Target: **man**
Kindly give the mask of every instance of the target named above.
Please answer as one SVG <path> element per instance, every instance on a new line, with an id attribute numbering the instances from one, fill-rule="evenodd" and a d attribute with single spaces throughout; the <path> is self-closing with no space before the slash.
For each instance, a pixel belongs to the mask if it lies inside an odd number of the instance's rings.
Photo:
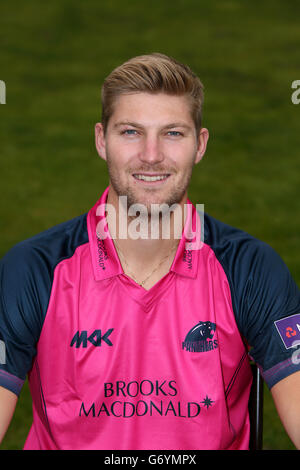
<path id="1" fill-rule="evenodd" d="M 248 350 L 258 365 L 270 389 L 283 424 L 296 446 L 300 448 L 300 366 L 294 352 L 300 329 L 300 299 L 299 290 L 279 256 L 267 245 L 196 210 L 186 196 L 193 167 L 205 154 L 209 131 L 201 126 L 202 84 L 189 68 L 162 54 L 135 57 L 114 70 L 105 81 L 102 90 L 102 122 L 95 125 L 96 147 L 99 154 L 107 162 L 110 184 L 96 204 L 88 213 L 53 228 L 17 245 L 4 256 L 1 265 L 0 339 L 6 353 L 0 369 L 0 435 L 4 436 L 27 373 L 33 402 L 33 422 L 24 449 L 249 449 L 248 403 L 251 380 Z M 163 226 L 166 219 L 169 223 L 166 233 Z"/>

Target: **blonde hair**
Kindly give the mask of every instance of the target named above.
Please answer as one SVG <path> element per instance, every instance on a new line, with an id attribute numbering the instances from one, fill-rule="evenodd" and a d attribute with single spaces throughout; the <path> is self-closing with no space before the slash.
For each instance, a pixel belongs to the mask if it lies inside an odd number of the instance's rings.
<path id="1" fill-rule="evenodd" d="M 114 110 L 114 104 L 118 96 L 125 94 L 144 92 L 155 94 L 161 92 L 171 95 L 186 95 L 190 102 L 191 108 L 191 114 L 198 134 L 201 128 L 202 118 L 202 106 L 204 97 L 203 92 L 203 85 L 200 80 L 188 66 L 179 62 L 173 58 L 160 53 L 154 53 L 147 55 L 143 55 L 132 58 L 113 70 L 105 80 L 102 87 L 101 97 L 102 107 L 102 123 L 105 133 L 107 128 L 108 122 Z"/>

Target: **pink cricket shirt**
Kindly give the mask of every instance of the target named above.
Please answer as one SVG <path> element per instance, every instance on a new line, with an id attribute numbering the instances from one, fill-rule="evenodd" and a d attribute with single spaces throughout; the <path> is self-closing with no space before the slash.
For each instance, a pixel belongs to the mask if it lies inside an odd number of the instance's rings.
<path id="1" fill-rule="evenodd" d="M 274 325 L 275 319 L 296 313 L 299 306 L 299 291 L 293 284 L 286 293 L 285 276 L 291 281 L 281 261 L 267 246 L 244 233 L 206 216 L 204 241 L 197 250 L 188 250 L 185 235 L 181 239 L 170 271 L 148 291 L 125 275 L 111 238 L 98 239 L 97 226 L 102 219 L 97 208 L 107 200 L 108 187 L 101 198 L 87 214 L 57 226 L 16 246 L 4 259 L 1 273 L 2 291 L 0 337 L 6 345 L 7 362 L 0 367 L 0 384 L 18 394 L 27 374 L 33 401 L 33 423 L 23 449 L 190 449 L 248 449 L 249 441 L 248 399 L 252 379 L 246 340 L 253 348 L 251 354 L 258 362 L 269 386 L 300 367 L 292 364 Z M 274 258 L 282 275 L 282 300 L 272 301 Z M 190 210 L 187 223 L 203 229 L 198 212 L 189 200 Z M 267 356 L 270 343 L 275 350 L 273 359 Z M 14 279 L 21 286 L 15 291 L 10 283 Z M 272 270 L 266 267 L 266 259 L 271 259 Z M 262 276 L 256 280 L 256 270 L 260 270 Z M 8 327 L 14 317 L 12 332 Z"/>

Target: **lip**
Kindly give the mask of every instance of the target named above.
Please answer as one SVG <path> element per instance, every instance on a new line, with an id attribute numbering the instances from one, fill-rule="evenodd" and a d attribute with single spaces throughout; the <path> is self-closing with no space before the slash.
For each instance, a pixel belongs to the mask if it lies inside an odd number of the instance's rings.
<path id="1" fill-rule="evenodd" d="M 163 184 L 168 180 L 171 175 L 166 173 L 148 173 L 142 172 L 140 173 L 133 173 L 132 176 L 134 180 L 137 184 L 140 184 L 150 186 L 154 186 Z M 149 177 L 165 176 L 165 178 L 154 181 L 147 181 L 137 178 L 136 175 L 141 175 Z"/>

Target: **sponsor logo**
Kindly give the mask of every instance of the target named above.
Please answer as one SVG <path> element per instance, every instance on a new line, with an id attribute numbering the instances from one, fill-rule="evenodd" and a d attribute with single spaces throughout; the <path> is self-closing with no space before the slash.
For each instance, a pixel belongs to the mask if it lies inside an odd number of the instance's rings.
<path id="1" fill-rule="evenodd" d="M 182 349 L 191 352 L 206 352 L 218 348 L 218 342 L 214 337 L 216 329 L 216 324 L 209 321 L 205 322 L 200 321 L 197 325 L 192 328 L 187 334 L 184 341 L 182 343 Z"/>
<path id="2" fill-rule="evenodd" d="M 193 259 L 192 250 L 187 250 L 185 249 L 183 253 L 183 262 L 187 263 L 187 267 L 188 269 L 192 269 L 192 263 Z"/>
<path id="3" fill-rule="evenodd" d="M 81 347 L 85 348 L 88 346 L 88 342 L 94 346 L 98 347 L 102 346 L 103 342 L 109 346 L 113 346 L 113 344 L 109 338 L 114 328 L 109 328 L 103 335 L 101 329 L 95 329 L 88 337 L 88 332 L 85 330 L 76 332 L 71 341 L 70 345 L 72 348 L 75 344 L 75 348 Z"/>
<path id="4" fill-rule="evenodd" d="M 108 258 L 108 256 L 106 248 L 103 240 L 97 238 L 98 260 L 99 266 L 99 267 L 103 269 L 104 270 L 106 269 L 105 264 L 105 262 Z"/>
<path id="5" fill-rule="evenodd" d="M 300 313 L 287 317 L 276 321 L 274 323 L 284 345 L 286 349 L 292 348 L 296 340 L 300 340 Z"/>
<path id="6" fill-rule="evenodd" d="M 130 418 L 136 416 L 154 416 L 186 418 L 195 418 L 201 413 L 210 413 L 209 409 L 212 407 L 215 402 L 211 397 L 202 395 L 201 400 L 198 396 L 194 401 L 186 401 L 179 398 L 179 394 L 178 386 L 175 380 L 153 380 L 145 379 L 140 381 L 136 381 L 124 382 L 126 381 L 108 382 L 103 384 L 103 395 L 104 401 L 82 402 L 79 411 L 79 416 L 83 418 L 101 418 L 105 417 L 124 418 Z"/>

